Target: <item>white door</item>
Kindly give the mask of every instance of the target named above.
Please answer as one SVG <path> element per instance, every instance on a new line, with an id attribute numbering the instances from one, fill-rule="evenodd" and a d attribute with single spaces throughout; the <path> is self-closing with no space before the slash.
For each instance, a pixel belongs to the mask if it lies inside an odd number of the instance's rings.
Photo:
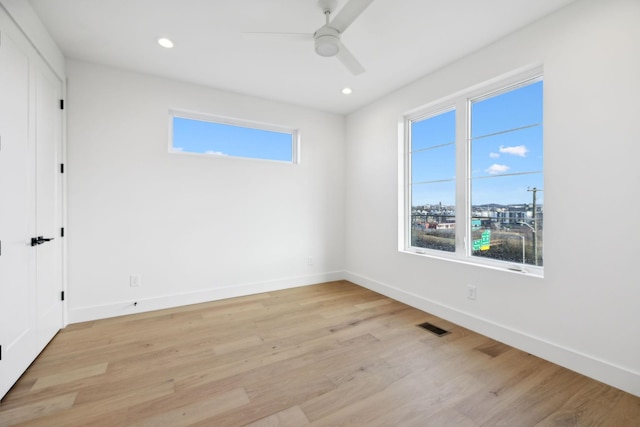
<path id="1" fill-rule="evenodd" d="M 37 337 L 39 352 L 61 328 L 63 319 L 61 298 L 62 284 L 62 247 L 60 235 L 61 213 L 61 198 L 62 176 L 59 169 L 61 161 L 61 111 L 58 107 L 61 99 L 61 83 L 52 71 L 47 68 L 41 68 L 36 72 L 35 83 L 36 175 L 36 235 L 50 240 L 33 248 L 36 250 L 37 316 L 36 321 L 38 330 Z"/>
<path id="2" fill-rule="evenodd" d="M 20 45 L 5 32 L 0 31 L 0 397 L 1 399 L 62 326 L 63 320 L 61 296 L 62 286 L 62 246 L 60 240 L 61 208 L 61 175 L 59 169 L 61 154 L 62 128 L 61 113 L 58 107 L 63 86 L 55 75 L 37 56 L 25 52 L 25 44 Z M 43 237 L 39 244 L 33 245 L 32 238 Z"/>
<path id="3" fill-rule="evenodd" d="M 2 397 L 37 355 L 36 307 L 34 303 L 36 294 L 35 267 L 35 252 L 29 242 L 35 231 L 35 168 L 35 148 L 29 133 L 29 60 L 6 33 L 0 33 L 0 245 L 0 343 L 2 352 L 0 362 L 0 397 Z"/>

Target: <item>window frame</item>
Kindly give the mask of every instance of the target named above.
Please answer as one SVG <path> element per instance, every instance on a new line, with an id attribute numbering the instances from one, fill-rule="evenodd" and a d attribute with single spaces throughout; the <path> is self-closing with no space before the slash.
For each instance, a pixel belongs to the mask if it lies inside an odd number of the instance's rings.
<path id="1" fill-rule="evenodd" d="M 462 263 L 537 277 L 544 278 L 544 267 L 517 263 L 472 255 L 471 220 L 472 213 L 471 198 L 471 106 L 472 102 L 498 95 L 538 81 L 544 81 L 544 74 L 541 65 L 530 69 L 502 76 L 445 97 L 407 112 L 402 117 L 399 122 L 399 165 L 401 169 L 399 176 L 400 201 L 399 206 L 399 232 L 398 251 L 419 256 Z M 455 252 L 450 252 L 413 246 L 411 238 L 412 191 L 411 126 L 413 122 L 430 118 L 451 110 L 455 110 L 456 123 L 455 154 L 456 171 L 455 178 Z M 543 127 L 545 114 L 545 100 L 543 91 Z M 544 182 L 544 158 L 541 176 Z M 544 126 L 543 128 L 543 148 L 544 146 Z M 544 228 L 539 232 L 544 233 Z"/>
<path id="2" fill-rule="evenodd" d="M 252 161 L 270 162 L 295 165 L 300 163 L 300 130 L 296 128 L 268 123 L 224 116 L 176 109 L 169 109 L 169 127 L 168 154 L 195 156 L 207 158 L 219 158 L 236 159 Z M 234 126 L 243 128 L 276 133 L 282 133 L 291 135 L 291 160 L 282 160 L 248 156 L 232 155 L 216 153 L 202 153 L 176 150 L 174 147 L 174 132 L 173 128 L 174 118 L 198 121 L 222 125 Z"/>

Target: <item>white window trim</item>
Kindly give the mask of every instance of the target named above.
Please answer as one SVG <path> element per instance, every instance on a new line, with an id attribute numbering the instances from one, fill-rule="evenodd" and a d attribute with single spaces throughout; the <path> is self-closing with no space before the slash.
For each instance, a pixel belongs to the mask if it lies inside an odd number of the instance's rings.
<path id="1" fill-rule="evenodd" d="M 399 121 L 399 149 L 398 153 L 399 163 L 399 195 L 398 248 L 399 252 L 429 258 L 455 262 L 541 278 L 544 277 L 544 267 L 527 265 L 471 256 L 471 232 L 470 221 L 466 220 L 471 217 L 470 188 L 471 175 L 470 166 L 470 101 L 494 95 L 543 78 L 543 69 L 541 65 L 496 78 L 412 110 L 403 115 Z M 455 253 L 411 246 L 411 231 L 410 216 L 412 208 L 411 203 L 411 190 L 408 184 L 411 179 L 410 134 L 412 121 L 434 116 L 453 109 L 456 111 L 456 231 Z M 543 118 L 547 110 L 543 108 Z"/>
<path id="2" fill-rule="evenodd" d="M 229 117 L 220 115 L 209 114 L 179 109 L 169 109 L 169 127 L 168 150 L 169 154 L 210 158 L 218 158 L 237 159 L 249 161 L 270 162 L 284 164 L 300 164 L 300 133 L 299 129 L 291 127 L 262 122 Z M 184 152 L 173 149 L 173 121 L 174 117 L 235 126 L 266 131 L 291 134 L 292 138 L 292 161 L 265 159 L 255 157 L 227 155 L 210 153 L 202 153 Z"/>

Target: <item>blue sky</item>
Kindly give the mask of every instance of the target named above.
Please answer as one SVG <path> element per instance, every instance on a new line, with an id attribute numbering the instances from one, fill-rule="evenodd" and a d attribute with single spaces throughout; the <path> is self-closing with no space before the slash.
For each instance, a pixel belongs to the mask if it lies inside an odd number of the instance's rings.
<path id="1" fill-rule="evenodd" d="M 270 131 L 226 124 L 203 121 L 178 117 L 173 117 L 173 140 L 172 151 L 189 153 L 212 154 L 292 162 L 292 133 Z"/>
<path id="2" fill-rule="evenodd" d="M 471 189 L 472 205 L 492 203 L 505 204 L 532 203 L 532 194 L 527 188 L 543 189 L 543 174 L 542 107 L 543 83 L 539 81 L 511 91 L 475 101 L 471 108 Z M 454 205 L 455 191 L 455 111 L 451 110 L 412 124 L 412 183 L 420 183 L 412 186 L 412 205 L 435 204 Z M 543 192 L 537 192 L 538 203 L 543 204 Z"/>

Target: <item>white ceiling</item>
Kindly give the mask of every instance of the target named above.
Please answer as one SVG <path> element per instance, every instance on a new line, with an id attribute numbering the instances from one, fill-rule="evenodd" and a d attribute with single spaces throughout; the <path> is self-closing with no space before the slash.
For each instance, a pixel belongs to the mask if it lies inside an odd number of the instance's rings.
<path id="1" fill-rule="evenodd" d="M 66 57 L 112 66 L 342 114 L 348 113 L 502 37 L 574 1 L 570 0 L 375 0 L 343 34 L 342 41 L 368 71 L 355 77 L 335 58 L 320 57 L 315 53 L 312 41 L 300 42 L 245 37 L 242 32 L 287 32 L 312 33 L 324 24 L 324 16 L 316 0 L 28 0 Z M 159 47 L 155 40 L 161 36 L 171 37 L 176 46 L 170 50 Z M 354 89 L 350 96 L 341 95 L 341 89 L 346 86 Z M 337 13 L 347 0 L 338 0 Z"/>

